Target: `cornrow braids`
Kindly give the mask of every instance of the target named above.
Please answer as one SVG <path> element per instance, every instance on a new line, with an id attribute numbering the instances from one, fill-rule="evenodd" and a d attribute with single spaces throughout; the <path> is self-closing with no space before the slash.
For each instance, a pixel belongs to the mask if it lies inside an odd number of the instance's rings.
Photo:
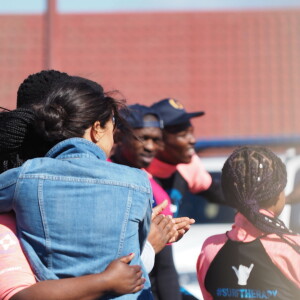
<path id="1" fill-rule="evenodd" d="M 1 173 L 13 167 L 18 167 L 24 162 L 24 158 L 27 152 L 24 146 L 27 145 L 27 139 L 28 133 L 31 129 L 31 126 L 35 119 L 34 113 L 28 109 L 20 108 L 20 109 L 9 111 L 4 111 L 0 112 L 0 171 Z"/>
<path id="2" fill-rule="evenodd" d="M 32 105 L 37 104 L 44 101 L 44 99 L 48 93 L 52 90 L 52 86 L 58 82 L 70 79 L 70 76 L 66 73 L 55 70 L 42 70 L 41 72 L 35 73 L 30 75 L 21 83 L 17 92 L 17 108 L 22 107 L 28 107 Z"/>
<path id="3" fill-rule="evenodd" d="M 279 196 L 286 186 L 287 180 L 287 175 L 286 168 L 280 158 L 275 155 L 272 151 L 267 148 L 258 146 L 244 146 L 235 150 L 226 161 L 223 167 L 221 179 L 222 187 L 226 201 L 249 219 L 250 222 L 263 232 L 267 234 L 275 233 L 298 252 L 300 253 L 300 247 L 285 238 L 284 234 L 295 234 L 285 226 L 283 222 L 276 217 L 270 217 L 260 213 L 260 208 L 266 208 L 276 204 Z"/>

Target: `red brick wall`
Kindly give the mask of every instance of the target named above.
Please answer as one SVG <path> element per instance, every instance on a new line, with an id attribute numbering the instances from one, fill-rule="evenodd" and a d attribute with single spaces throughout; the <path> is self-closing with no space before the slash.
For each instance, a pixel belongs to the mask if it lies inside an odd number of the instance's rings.
<path id="1" fill-rule="evenodd" d="M 297 113 L 300 107 L 299 97 L 300 67 L 300 11 L 270 11 L 268 12 L 219 12 L 107 14 L 72 15 L 58 15 L 55 20 L 53 52 L 55 57 L 53 68 L 88 77 L 98 81 L 107 89 L 119 89 L 131 104 L 137 102 L 148 104 L 168 96 L 178 98 L 189 111 L 198 110 L 206 110 L 206 116 L 194 120 L 197 137 L 268 136 L 266 135 L 299 134 L 297 119 Z M 15 99 L 15 92 L 20 81 L 28 74 L 41 69 L 45 61 L 43 46 L 44 31 L 42 16 L 0 16 L 1 31 L 0 36 L 0 104 L 8 102 L 11 107 Z"/>
<path id="2" fill-rule="evenodd" d="M 28 76 L 28 74 L 40 71 L 44 66 L 44 19 L 42 16 L 34 15 L 18 16 L 20 15 L 0 15 L 0 105 L 10 108 L 14 108 L 16 101 L 16 92 L 20 83 Z"/>

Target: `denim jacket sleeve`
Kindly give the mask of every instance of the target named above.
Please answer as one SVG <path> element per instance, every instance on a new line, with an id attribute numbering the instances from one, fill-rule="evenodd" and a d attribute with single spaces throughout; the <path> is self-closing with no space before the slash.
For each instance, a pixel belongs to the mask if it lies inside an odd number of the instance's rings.
<path id="1" fill-rule="evenodd" d="M 148 235 L 150 231 L 151 222 L 152 210 L 152 201 L 153 203 L 152 197 L 153 199 L 152 194 L 150 198 L 149 196 L 149 201 L 145 216 L 143 220 L 140 224 L 139 233 L 139 237 L 141 248 L 141 253 L 143 249 Z"/>
<path id="2" fill-rule="evenodd" d="M 15 168 L 5 172 L 0 175 L 0 213 L 8 212 L 12 210 L 13 208 L 13 202 L 16 186 L 17 180 L 20 172 L 19 168 Z"/>

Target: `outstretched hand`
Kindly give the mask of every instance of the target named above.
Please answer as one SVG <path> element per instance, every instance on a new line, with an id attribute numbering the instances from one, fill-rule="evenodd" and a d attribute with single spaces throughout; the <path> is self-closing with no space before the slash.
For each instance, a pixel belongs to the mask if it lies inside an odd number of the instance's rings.
<path id="1" fill-rule="evenodd" d="M 195 220 L 188 217 L 182 217 L 178 218 L 173 218 L 172 220 L 174 224 L 175 224 L 177 229 L 175 235 L 174 235 L 170 238 L 169 243 L 171 243 L 179 241 L 184 235 L 190 229 L 191 225 L 195 223 Z"/>
<path id="2" fill-rule="evenodd" d="M 134 256 L 133 253 L 115 260 L 111 262 L 105 270 L 105 277 L 108 283 L 108 288 L 110 292 L 117 294 L 126 294 L 135 293 L 143 289 L 145 281 L 145 278 L 142 278 L 142 271 L 140 265 L 129 265 Z"/>
<path id="3" fill-rule="evenodd" d="M 166 201 L 165 199 L 163 202 L 156 206 L 152 209 L 152 222 L 153 220 L 156 216 L 157 216 L 167 207 L 168 203 L 167 199 Z"/>
<path id="4" fill-rule="evenodd" d="M 162 203 L 153 208 L 152 213 L 152 222 L 150 232 L 148 236 L 148 240 L 151 244 L 155 251 L 157 253 L 162 250 L 167 243 L 171 243 L 179 241 L 183 236 L 190 228 L 191 224 L 195 223 L 195 220 L 187 217 L 175 218 L 170 217 L 172 216 L 167 216 L 160 214 L 168 204 L 168 200 L 164 200 Z"/>
<path id="5" fill-rule="evenodd" d="M 156 253 L 160 252 L 174 235 L 176 235 L 177 230 L 177 226 L 174 223 L 171 217 L 160 214 L 157 214 L 152 220 L 152 221 L 149 234 L 148 236 L 148 240 L 151 244 L 154 249 L 155 253 Z"/>

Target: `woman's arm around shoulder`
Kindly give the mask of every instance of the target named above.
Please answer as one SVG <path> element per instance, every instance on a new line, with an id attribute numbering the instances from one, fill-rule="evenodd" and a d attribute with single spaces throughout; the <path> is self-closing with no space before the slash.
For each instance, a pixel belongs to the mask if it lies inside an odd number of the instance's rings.
<path id="1" fill-rule="evenodd" d="M 82 300 L 94 300 L 106 294 L 118 295 L 135 293 L 141 290 L 145 281 L 142 275 L 141 267 L 136 265 L 131 266 L 127 264 L 132 260 L 134 255 L 130 253 L 130 255 L 117 259 L 110 263 L 104 272 L 97 274 L 88 275 L 80 277 L 56 280 L 50 280 L 37 283 L 19 292 L 12 297 L 11 300 L 58 300 L 71 300 L 75 299 Z"/>

